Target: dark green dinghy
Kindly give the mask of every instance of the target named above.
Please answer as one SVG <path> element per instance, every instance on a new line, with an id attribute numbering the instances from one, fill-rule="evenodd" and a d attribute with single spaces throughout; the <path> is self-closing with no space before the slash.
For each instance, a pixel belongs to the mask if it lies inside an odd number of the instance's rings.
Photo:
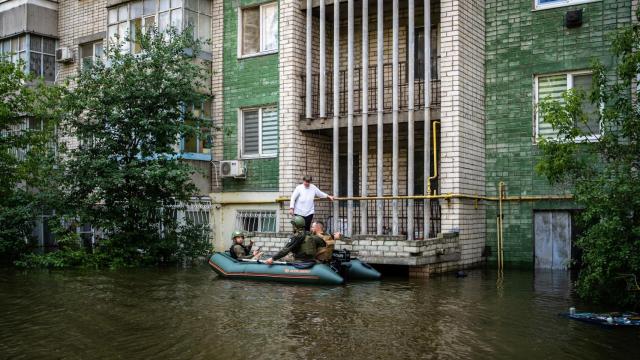
<path id="1" fill-rule="evenodd" d="M 272 265 L 268 265 L 261 262 L 253 261 L 239 261 L 232 258 L 226 253 L 214 253 L 209 260 L 209 264 L 216 273 L 224 277 L 236 279 L 264 280 L 269 281 L 278 281 L 315 284 L 336 285 L 342 284 L 344 280 L 342 277 L 332 270 L 330 266 L 323 264 L 314 264 L 311 266 L 297 265 L 281 262 L 276 262 Z"/>
<path id="2" fill-rule="evenodd" d="M 216 273 L 223 277 L 237 279 L 244 279 L 291 282 L 315 284 L 336 285 L 342 284 L 346 280 L 380 280 L 381 274 L 369 265 L 349 256 L 348 252 L 337 252 L 333 255 L 340 255 L 338 261 L 334 261 L 331 266 L 326 264 L 304 264 L 281 262 L 276 262 L 272 265 L 265 264 L 261 261 L 249 260 L 240 261 L 233 258 L 226 253 L 214 253 L 209 260 L 209 264 Z"/>

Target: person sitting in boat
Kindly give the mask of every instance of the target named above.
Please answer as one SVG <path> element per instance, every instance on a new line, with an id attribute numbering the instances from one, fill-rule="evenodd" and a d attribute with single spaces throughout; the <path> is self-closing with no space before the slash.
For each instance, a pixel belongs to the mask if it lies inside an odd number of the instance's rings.
<path id="1" fill-rule="evenodd" d="M 305 229 L 305 219 L 301 216 L 295 216 L 291 221 L 294 229 L 294 233 L 285 247 L 273 256 L 265 261 L 265 263 L 271 265 L 275 261 L 285 256 L 289 253 L 292 253 L 295 261 L 315 261 L 315 257 L 318 248 L 327 246 L 321 238 L 304 230 Z"/>
<path id="2" fill-rule="evenodd" d="M 245 246 L 244 243 L 245 238 L 243 232 L 239 231 L 234 231 L 232 234 L 232 239 L 233 243 L 229 251 L 232 258 L 237 259 L 259 259 L 263 254 L 256 249 L 251 255 L 251 249 L 254 243 L 253 240 L 250 240 L 249 246 Z"/>
<path id="3" fill-rule="evenodd" d="M 328 262 L 331 260 L 335 245 L 336 241 L 341 238 L 340 232 L 337 232 L 332 235 L 325 233 L 324 224 L 322 221 L 314 221 L 311 227 L 311 230 L 313 234 L 323 239 L 326 246 L 320 247 L 316 253 L 316 260 L 323 262 Z"/>

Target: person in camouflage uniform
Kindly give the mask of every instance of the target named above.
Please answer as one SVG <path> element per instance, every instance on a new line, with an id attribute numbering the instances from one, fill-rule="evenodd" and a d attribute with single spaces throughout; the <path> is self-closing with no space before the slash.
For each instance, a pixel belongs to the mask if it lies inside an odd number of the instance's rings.
<path id="1" fill-rule="evenodd" d="M 250 242 L 248 247 L 244 245 L 244 236 L 243 232 L 239 231 L 234 231 L 232 234 L 232 239 L 233 243 L 229 250 L 231 256 L 235 259 L 257 259 L 263 254 L 256 250 L 251 255 L 251 249 L 254 243 L 252 239 Z"/>
<path id="2" fill-rule="evenodd" d="M 293 253 L 294 259 L 296 261 L 315 261 L 315 257 L 318 248 L 327 246 L 321 238 L 305 231 L 305 219 L 301 216 L 295 216 L 291 221 L 294 229 L 294 233 L 285 247 L 273 256 L 265 261 L 265 263 L 270 264 L 279 259 L 285 256 L 289 253 Z"/>
<path id="3" fill-rule="evenodd" d="M 320 221 L 315 221 L 312 225 L 311 229 L 313 234 L 323 239 L 326 246 L 319 248 L 317 252 L 315 257 L 317 261 L 324 262 L 328 262 L 331 260 L 335 245 L 336 241 L 341 238 L 341 234 L 338 232 L 334 233 L 333 235 L 325 233 L 324 223 Z"/>

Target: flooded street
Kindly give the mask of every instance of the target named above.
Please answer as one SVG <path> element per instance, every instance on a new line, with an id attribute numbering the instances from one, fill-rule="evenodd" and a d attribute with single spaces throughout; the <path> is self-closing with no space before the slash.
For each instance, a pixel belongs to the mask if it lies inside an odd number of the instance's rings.
<path id="1" fill-rule="evenodd" d="M 450 275 L 414 280 L 388 277 L 379 282 L 352 283 L 345 286 L 325 287 L 223 280 L 204 265 L 189 270 L 155 269 L 113 271 L 41 271 L 19 272 L 0 270 L 0 359 L 112 359 L 116 358 L 205 359 L 275 358 L 288 359 L 401 359 L 426 358 L 521 359 L 609 359 L 634 357 L 640 340 L 638 329 L 607 329 L 568 320 L 557 315 L 573 305 L 568 273 L 537 273 L 515 270 L 506 272 L 503 281 L 498 282 L 494 271 L 475 270 L 462 280 Z"/>

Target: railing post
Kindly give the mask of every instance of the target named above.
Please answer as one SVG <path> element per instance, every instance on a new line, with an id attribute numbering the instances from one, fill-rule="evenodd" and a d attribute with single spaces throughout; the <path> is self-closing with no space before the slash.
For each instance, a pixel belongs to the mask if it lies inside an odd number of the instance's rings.
<path id="1" fill-rule="evenodd" d="M 353 122 L 354 100 L 354 12 L 354 0 L 348 0 L 348 28 L 347 51 L 347 96 L 348 100 L 347 119 L 347 192 L 348 197 L 353 197 Z M 353 234 L 353 200 L 347 200 L 347 233 L 349 237 Z"/>
<path id="2" fill-rule="evenodd" d="M 307 0 L 306 19 L 306 107 L 305 105 L 306 113 L 306 118 L 311 120 L 312 116 L 312 0 Z"/>
<path id="3" fill-rule="evenodd" d="M 377 0 L 377 59 L 376 70 L 377 79 L 376 84 L 377 94 L 376 98 L 377 104 L 377 135 L 376 178 L 376 193 L 378 197 L 383 196 L 384 187 L 383 180 L 383 136 L 384 96 L 384 45 L 383 41 L 384 19 L 384 0 Z M 383 231 L 383 217 L 384 205 L 383 200 L 377 200 L 376 205 L 376 234 L 381 235 Z"/>
<path id="4" fill-rule="evenodd" d="M 362 8 L 362 46 L 361 57 L 362 57 L 361 82 L 362 95 L 361 114 L 362 119 L 361 132 L 361 197 L 368 197 L 368 191 L 367 187 L 368 183 L 368 83 L 368 70 L 369 64 L 368 57 L 369 53 L 368 30 L 368 1 L 363 1 Z M 364 201 L 360 201 L 360 233 L 364 234 L 368 233 L 367 224 L 368 219 L 367 215 L 368 203 L 365 199 Z"/>
<path id="5" fill-rule="evenodd" d="M 340 69 L 339 71 L 340 61 L 339 55 L 340 49 L 340 26 L 339 1 L 334 1 L 333 6 L 334 24 L 333 33 L 333 187 L 334 195 L 339 195 L 339 124 L 340 102 Z M 333 201 L 333 227 L 334 231 L 338 231 L 339 217 L 339 201 Z"/>
<path id="6" fill-rule="evenodd" d="M 408 163 L 407 182 L 407 196 L 414 196 L 414 150 L 415 152 L 414 135 L 415 128 L 414 119 L 414 64 L 415 40 L 414 33 L 415 29 L 414 18 L 414 0 L 408 0 L 408 65 L 407 69 L 408 91 L 408 110 L 407 114 L 408 118 L 408 142 L 407 159 Z M 414 199 L 408 199 L 407 204 L 407 240 L 414 240 Z"/>
<path id="7" fill-rule="evenodd" d="M 320 0 L 320 17 L 319 21 L 320 31 L 320 40 L 319 44 L 320 50 L 319 69 L 320 67 L 319 76 L 319 117 L 325 120 L 326 116 L 326 18 L 326 11 L 325 0 Z"/>
<path id="8" fill-rule="evenodd" d="M 431 73 L 431 23 L 430 0 L 424 0 L 424 78 L 425 89 L 424 94 L 424 148 L 423 171 L 424 187 L 423 194 L 430 195 L 430 185 L 428 184 L 430 175 L 430 153 L 431 143 L 430 141 L 431 135 L 430 131 L 431 127 Z M 424 218 L 424 239 L 428 238 L 430 231 L 431 209 L 431 204 L 429 199 L 424 199 L 424 210 L 423 214 Z"/>
<path id="9" fill-rule="evenodd" d="M 398 77 L 399 67 L 398 59 L 399 55 L 399 7 L 398 0 L 393 0 L 392 21 L 393 30 L 392 53 L 392 81 L 393 85 L 392 94 L 392 179 L 392 194 L 394 198 L 392 201 L 392 235 L 399 235 L 398 212 L 398 202 L 396 198 L 398 196 L 399 166 L 399 138 L 398 111 L 399 81 Z"/>

